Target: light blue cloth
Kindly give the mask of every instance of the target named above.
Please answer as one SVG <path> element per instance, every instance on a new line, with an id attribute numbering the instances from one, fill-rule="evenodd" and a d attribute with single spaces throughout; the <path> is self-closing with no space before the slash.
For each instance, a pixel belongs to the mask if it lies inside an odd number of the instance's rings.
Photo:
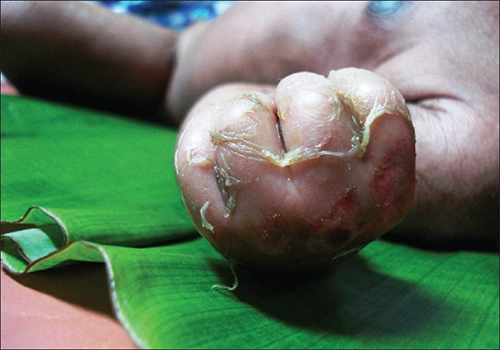
<path id="1" fill-rule="evenodd" d="M 225 11 L 234 4 L 234 1 L 99 1 L 98 3 L 117 13 L 126 13 L 138 16 L 156 24 L 167 27 L 172 30 L 177 32 L 181 31 L 194 22 L 201 20 L 210 20 L 216 17 Z"/>

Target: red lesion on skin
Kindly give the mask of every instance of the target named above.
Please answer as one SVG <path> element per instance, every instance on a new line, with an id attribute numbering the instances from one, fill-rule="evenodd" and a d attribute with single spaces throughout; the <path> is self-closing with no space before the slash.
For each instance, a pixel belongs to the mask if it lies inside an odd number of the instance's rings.
<path id="1" fill-rule="evenodd" d="M 365 177 L 361 177 L 360 188 L 354 183 L 348 184 L 343 191 L 339 193 L 328 211 L 321 214 L 311 223 L 309 233 L 305 239 L 310 241 L 309 252 L 314 255 L 323 251 L 341 251 L 347 247 L 362 247 L 381 236 L 402 218 L 411 202 L 414 173 L 414 155 L 414 139 L 411 128 L 407 126 L 408 121 L 402 119 L 400 115 L 388 115 L 374 122 L 371 129 L 373 136 L 365 154 L 360 160 L 361 169 L 366 173 Z"/>
<path id="2" fill-rule="evenodd" d="M 387 156 L 384 160 L 380 166 L 375 169 L 373 181 L 373 187 L 377 192 L 381 194 L 382 201 L 375 204 L 378 208 L 386 208 L 394 204 L 395 200 L 394 192 L 395 177 L 397 170 L 391 165 L 395 162 L 393 156 Z"/>
<path id="3" fill-rule="evenodd" d="M 357 202 L 358 195 L 357 194 L 357 189 L 356 185 L 352 185 L 345 189 L 343 196 L 337 201 L 336 206 L 337 207 L 338 207 L 341 212 L 343 217 L 350 217 L 352 212 L 352 208 L 356 206 Z"/>
<path id="4" fill-rule="evenodd" d="M 410 158 L 409 155 L 411 150 L 408 149 L 408 140 L 399 138 L 388 152 L 386 156 L 382 160 L 379 165 L 375 170 L 373 178 L 373 187 L 380 195 L 384 202 L 377 204 L 382 207 L 391 209 L 394 205 L 404 202 L 404 197 L 408 196 L 408 187 L 400 184 L 411 183 L 407 178 L 412 175 L 408 171 L 409 168 L 401 165 L 407 162 L 404 158 Z"/>
<path id="5" fill-rule="evenodd" d="M 335 249 L 349 241 L 353 234 L 352 222 L 355 214 L 355 210 L 358 206 L 359 201 L 356 185 L 352 185 L 347 187 L 341 196 L 328 212 L 328 215 L 317 218 L 312 224 L 311 234 L 324 236 L 324 241 Z"/>

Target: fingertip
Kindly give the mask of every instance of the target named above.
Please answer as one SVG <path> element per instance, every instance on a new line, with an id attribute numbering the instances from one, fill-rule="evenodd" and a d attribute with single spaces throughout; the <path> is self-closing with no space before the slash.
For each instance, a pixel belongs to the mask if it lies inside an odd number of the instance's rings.
<path id="1" fill-rule="evenodd" d="M 371 71 L 357 68 L 345 68 L 335 71 L 331 71 L 328 76 L 328 80 L 337 87 L 346 91 L 356 111 L 358 117 L 362 122 L 372 113 L 375 106 L 402 113 L 409 119 L 410 114 L 403 97 L 397 89 L 385 78 Z"/>
<path id="2" fill-rule="evenodd" d="M 275 99 L 278 106 L 278 115 L 282 120 L 286 120 L 290 112 L 297 113 L 297 112 L 311 114 L 316 114 L 323 109 L 329 98 L 333 85 L 323 76 L 318 74 L 307 72 L 300 72 L 291 75 L 283 79 L 277 86 Z"/>

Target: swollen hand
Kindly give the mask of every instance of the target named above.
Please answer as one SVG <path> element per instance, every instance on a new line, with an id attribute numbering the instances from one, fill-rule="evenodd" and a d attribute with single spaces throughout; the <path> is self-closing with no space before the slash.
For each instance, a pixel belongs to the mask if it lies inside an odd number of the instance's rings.
<path id="1" fill-rule="evenodd" d="M 192 109 L 181 128 L 176 156 L 177 177 L 187 209 L 199 232 L 223 255 L 235 261 L 257 267 L 289 271 L 304 271 L 332 266 L 341 258 L 355 253 L 396 225 L 407 213 L 413 202 L 415 190 L 415 136 L 408 109 L 400 93 L 383 78 L 366 70 L 349 68 L 331 72 L 328 77 L 306 72 L 293 74 L 283 79 L 276 88 L 239 85 L 227 85 L 211 91 Z"/>

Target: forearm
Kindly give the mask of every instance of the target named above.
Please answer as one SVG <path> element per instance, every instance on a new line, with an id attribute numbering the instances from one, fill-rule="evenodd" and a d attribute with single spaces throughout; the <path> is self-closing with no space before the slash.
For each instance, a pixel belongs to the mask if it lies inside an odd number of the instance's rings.
<path id="1" fill-rule="evenodd" d="M 10 81 L 24 94 L 78 104 L 136 116 L 166 119 L 163 100 L 172 68 L 177 36 L 168 30 L 129 16 L 117 15 L 104 8 L 79 2 L 2 2 L 1 29 L 2 36 L 1 69 Z"/>

